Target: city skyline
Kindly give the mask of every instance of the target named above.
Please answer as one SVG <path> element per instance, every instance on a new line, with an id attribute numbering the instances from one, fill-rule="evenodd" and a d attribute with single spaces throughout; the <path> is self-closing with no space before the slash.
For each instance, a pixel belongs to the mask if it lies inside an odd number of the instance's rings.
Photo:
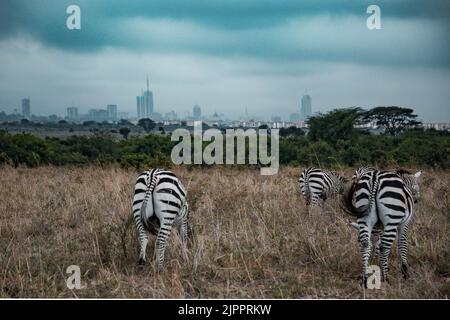
<path id="1" fill-rule="evenodd" d="M 74 105 L 81 111 L 116 104 L 121 111 L 136 114 L 136 99 L 146 74 L 150 74 L 155 111 L 161 114 L 191 112 L 194 104 L 202 105 L 202 114 L 223 114 L 237 118 L 247 113 L 269 119 L 275 114 L 285 119 L 298 112 L 299 100 L 306 87 L 314 100 L 314 112 L 325 112 L 335 108 L 359 106 L 365 108 L 396 105 L 413 108 L 424 122 L 450 121 L 450 61 L 449 2 L 439 0 L 431 3 L 420 1 L 379 1 L 383 27 L 379 30 L 369 30 L 366 26 L 368 1 L 289 1 L 217 1 L 208 3 L 175 1 L 177 12 L 163 1 L 138 2 L 124 11 L 123 1 L 77 1 L 82 13 L 81 30 L 68 30 L 66 26 L 66 3 L 50 0 L 44 8 L 37 3 L 19 0 L 0 3 L 0 21 L 4 21 L 0 33 L 0 110 L 10 113 L 21 108 L 20 99 L 30 96 L 32 100 L 32 113 L 64 115 L 67 107 Z"/>

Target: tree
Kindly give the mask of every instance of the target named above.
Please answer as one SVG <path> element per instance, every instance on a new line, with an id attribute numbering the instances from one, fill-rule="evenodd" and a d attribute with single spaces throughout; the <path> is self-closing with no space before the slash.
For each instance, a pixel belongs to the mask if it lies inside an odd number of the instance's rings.
<path id="1" fill-rule="evenodd" d="M 123 137 L 126 141 L 128 138 L 128 136 L 131 130 L 127 127 L 123 127 L 121 128 L 120 128 L 119 132 Z"/>
<path id="2" fill-rule="evenodd" d="M 119 125 L 123 125 L 124 127 L 124 125 L 128 126 L 132 126 L 133 124 L 129 121 L 125 119 L 120 119 L 118 122 Z"/>
<path id="3" fill-rule="evenodd" d="M 152 120 L 148 118 L 143 118 L 145 119 L 140 119 L 138 122 L 138 126 L 141 126 L 146 132 L 150 132 L 152 130 L 156 127 L 156 123 Z"/>
<path id="4" fill-rule="evenodd" d="M 280 132 L 280 136 L 285 137 L 291 136 L 293 137 L 304 136 L 305 134 L 305 132 L 300 128 L 294 127 L 296 126 L 292 126 L 288 128 L 281 128 L 279 134 Z"/>
<path id="5" fill-rule="evenodd" d="M 372 109 L 367 112 L 366 117 L 367 121 L 375 122 L 376 125 L 384 128 L 386 134 L 393 136 L 398 134 L 404 131 L 405 129 L 416 126 L 421 124 L 421 122 L 415 120 L 417 117 L 413 109 L 401 107 L 393 106 L 387 107 L 377 107 Z"/>
<path id="6" fill-rule="evenodd" d="M 339 140 L 349 140 L 355 137 L 359 132 L 353 127 L 364 123 L 364 116 L 365 112 L 360 108 L 354 107 L 352 108 L 348 108 L 336 109 L 324 114 L 317 115 L 309 118 L 308 123 L 310 129 L 308 136 L 312 141 L 323 140 L 331 143 L 335 143 Z"/>

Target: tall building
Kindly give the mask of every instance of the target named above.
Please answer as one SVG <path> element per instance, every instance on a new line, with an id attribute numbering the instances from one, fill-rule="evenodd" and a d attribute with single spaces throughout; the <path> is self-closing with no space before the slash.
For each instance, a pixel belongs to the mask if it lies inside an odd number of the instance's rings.
<path id="1" fill-rule="evenodd" d="M 201 109 L 199 105 L 197 103 L 193 108 L 193 116 L 194 120 L 200 120 L 201 118 Z"/>
<path id="2" fill-rule="evenodd" d="M 67 110 L 67 119 L 74 120 L 78 119 L 78 108 L 76 107 L 68 107 Z"/>
<path id="3" fill-rule="evenodd" d="M 117 115 L 117 119 L 120 120 L 126 120 L 130 117 L 129 116 L 128 112 L 118 112 Z"/>
<path id="4" fill-rule="evenodd" d="M 25 98 L 23 99 L 22 100 L 22 116 L 25 118 L 30 118 L 30 100 L 29 98 Z"/>
<path id="5" fill-rule="evenodd" d="M 108 106 L 107 104 L 107 109 L 108 117 L 110 121 L 116 121 L 117 119 L 117 105 L 109 104 Z"/>
<path id="6" fill-rule="evenodd" d="M 144 107 L 143 100 L 143 96 L 138 96 L 136 97 L 137 109 L 137 113 L 138 119 L 146 118 L 145 117 Z"/>
<path id="7" fill-rule="evenodd" d="M 176 112 L 172 110 L 172 111 L 165 113 L 164 119 L 167 120 L 171 121 L 172 120 L 177 120 L 178 118 L 178 116 Z"/>
<path id="8" fill-rule="evenodd" d="M 289 117 L 290 122 L 299 122 L 300 120 L 300 114 L 298 113 L 291 113 Z"/>
<path id="9" fill-rule="evenodd" d="M 149 80 L 147 75 L 147 90 L 143 92 L 142 96 L 137 96 L 136 103 L 137 101 L 137 114 L 139 119 L 146 118 L 150 118 L 153 116 L 154 112 L 153 99 L 153 95 L 152 91 L 149 90 Z"/>
<path id="10" fill-rule="evenodd" d="M 312 115 L 312 101 L 311 97 L 307 94 L 306 94 L 302 97 L 301 102 L 301 110 L 300 114 L 301 116 L 301 120 L 305 121 L 306 120 Z"/>
<path id="11" fill-rule="evenodd" d="M 153 94 L 149 89 L 149 80 L 147 75 L 147 89 L 144 93 L 144 101 L 146 112 L 149 118 L 154 112 L 153 107 Z"/>
<path id="12" fill-rule="evenodd" d="M 88 116 L 89 120 L 94 120 L 92 121 L 100 122 L 107 121 L 108 119 L 108 114 L 107 110 L 101 109 L 92 109 L 88 110 Z"/>

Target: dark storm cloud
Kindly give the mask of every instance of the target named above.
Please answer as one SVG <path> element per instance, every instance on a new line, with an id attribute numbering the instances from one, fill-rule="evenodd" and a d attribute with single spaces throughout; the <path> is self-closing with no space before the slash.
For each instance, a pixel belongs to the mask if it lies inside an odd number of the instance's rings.
<path id="1" fill-rule="evenodd" d="M 449 19 L 450 9 L 450 2 L 446 0 L 435 0 L 431 1 L 419 0 L 386 0 L 382 1 L 364 0 L 343 1 L 333 0 L 308 0 L 304 1 L 294 0 L 229 0 L 225 1 L 209 0 L 195 0 L 191 1 L 179 0 L 135 0 L 131 1 L 115 0 L 80 0 L 76 1 L 46 0 L 29 1 L 25 0 L 3 0 L 0 5 L 2 21 L 7 20 L 10 27 L 23 27 L 27 29 L 34 29 L 40 26 L 44 26 L 45 22 L 62 20 L 58 17 L 69 4 L 77 4 L 91 16 L 101 20 L 107 20 L 128 17 L 164 18 L 177 19 L 187 19 L 217 27 L 232 28 L 240 28 L 266 26 L 282 22 L 289 18 L 322 14 L 345 15 L 351 14 L 360 15 L 371 4 L 379 5 L 383 10 L 383 14 L 389 17 L 438 19 Z M 43 20 L 35 16 L 44 15 Z"/>
<path id="2" fill-rule="evenodd" d="M 30 36 L 45 45 L 67 50 L 90 52 L 106 47 L 121 47 L 131 50 L 154 52 L 180 52 L 216 55 L 242 55 L 268 59 L 314 59 L 336 61 L 352 61 L 357 63 L 449 65 L 450 61 L 446 53 L 450 46 L 447 24 L 449 20 L 450 2 L 446 0 L 426 1 L 415 0 L 403 1 L 340 1 L 332 0 L 318 1 L 314 0 L 304 1 L 293 0 L 277 1 L 260 0 L 196 1 L 175 0 L 169 1 L 136 1 L 98 0 L 65 1 L 49 0 L 45 1 L 7 0 L 1 2 L 0 18 L 1 24 L 0 37 Z M 382 18 L 404 21 L 415 20 L 426 25 L 432 37 L 411 34 L 414 30 L 390 28 L 381 35 L 354 34 L 350 28 L 365 28 L 366 7 L 374 3 L 382 7 Z M 342 20 L 351 17 L 358 20 L 358 24 L 343 30 L 336 28 L 322 28 L 319 20 L 317 30 L 309 30 L 310 34 L 302 34 L 302 25 L 298 24 L 289 29 L 280 27 L 295 22 L 329 16 L 338 27 Z M 65 10 L 70 3 L 80 5 L 82 12 L 82 31 L 67 32 L 66 17 Z M 308 45 L 308 37 L 322 41 L 322 45 L 311 49 Z M 391 46 L 392 41 L 401 45 L 405 38 L 409 39 L 405 48 Z M 173 22 L 155 26 L 163 27 L 155 31 L 154 21 Z M 414 36 L 418 39 L 417 48 L 413 48 Z M 211 30 L 216 32 L 196 33 L 199 30 Z M 289 34 L 298 33 L 297 37 L 285 37 Z M 150 23 L 142 23 L 139 29 L 135 21 Z M 333 37 L 339 38 L 340 43 L 333 42 Z M 429 27 L 428 21 L 433 21 L 434 25 Z M 187 27 L 184 31 L 183 22 Z"/>
<path id="3" fill-rule="evenodd" d="M 244 105 L 252 114 L 269 116 L 279 114 L 286 116 L 297 111 L 300 98 L 306 88 L 313 97 L 313 110 L 325 111 L 338 106 L 353 106 L 401 105 L 413 107 L 422 119 L 440 121 L 449 120 L 450 39 L 449 28 L 450 0 L 421 1 L 417 0 L 360 0 L 348 1 L 326 0 L 203 0 L 131 0 L 0 0 L 0 112 L 20 108 L 20 98 L 32 96 L 33 114 L 64 114 L 66 106 L 74 104 L 82 110 L 115 102 L 121 111 L 126 111 L 135 116 L 135 96 L 140 92 L 148 72 L 155 99 L 155 110 L 162 113 L 172 110 L 182 114 L 198 102 L 206 113 L 223 112 L 233 117 L 242 114 Z M 66 28 L 66 7 L 74 3 L 81 7 L 82 30 L 70 31 Z M 374 31 L 366 29 L 367 6 L 374 3 L 381 7 L 382 29 Z"/>

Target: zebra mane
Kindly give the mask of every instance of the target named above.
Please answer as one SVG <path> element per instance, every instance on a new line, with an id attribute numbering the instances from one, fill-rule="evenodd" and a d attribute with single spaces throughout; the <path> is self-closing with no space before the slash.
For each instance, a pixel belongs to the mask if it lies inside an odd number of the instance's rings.
<path id="1" fill-rule="evenodd" d="M 376 171 L 377 169 L 373 167 L 366 165 L 359 167 L 355 172 L 353 176 L 353 179 L 359 179 L 365 174 L 371 171 Z"/>

